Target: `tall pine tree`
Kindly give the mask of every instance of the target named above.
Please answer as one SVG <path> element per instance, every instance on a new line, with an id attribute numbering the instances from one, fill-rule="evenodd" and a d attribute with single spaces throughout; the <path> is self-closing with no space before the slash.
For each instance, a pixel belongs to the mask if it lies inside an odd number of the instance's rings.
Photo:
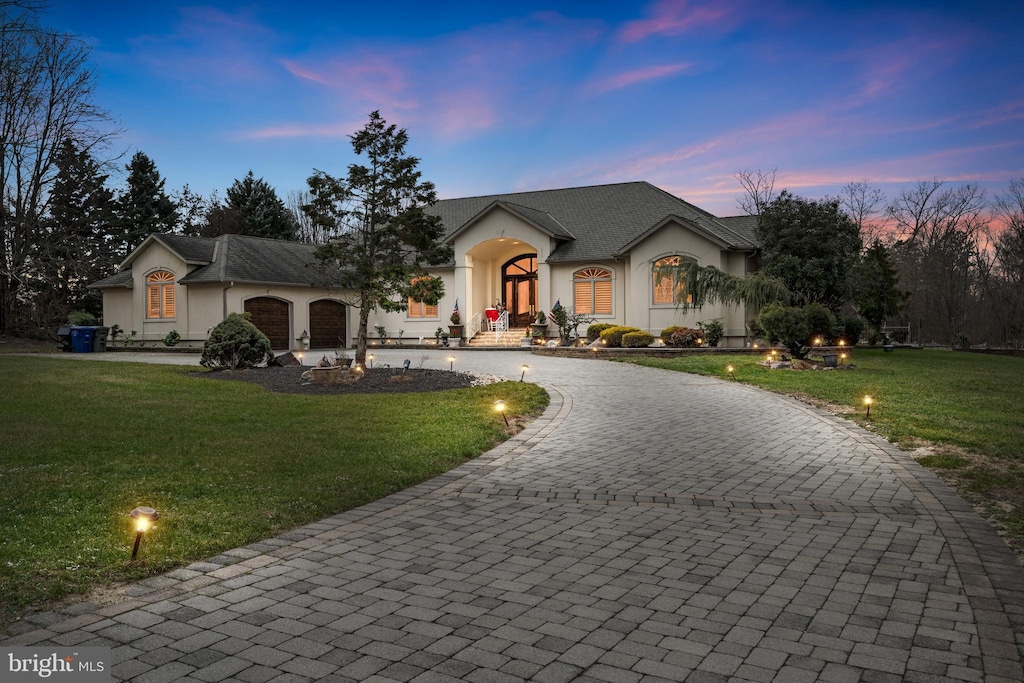
<path id="1" fill-rule="evenodd" d="M 161 178 L 154 162 L 141 151 L 135 154 L 130 162 L 125 168 L 129 172 L 126 189 L 118 197 L 118 221 L 121 232 L 121 254 L 126 255 L 143 241 L 149 234 L 171 232 L 178 222 L 177 207 L 164 191 L 165 180 Z"/>
<path id="2" fill-rule="evenodd" d="M 34 317 L 41 326 L 48 327 L 60 322 L 70 310 L 83 309 L 100 314 L 100 300 L 98 294 L 87 289 L 87 285 L 109 275 L 117 264 L 110 247 L 113 239 L 113 193 L 106 186 L 108 177 L 88 150 L 79 150 L 71 140 L 64 140 L 56 159 L 57 173 L 50 196 L 50 212 L 44 223 L 44 238 L 36 243 L 33 256 L 34 276 L 29 282 L 33 292 Z"/>
<path id="3" fill-rule="evenodd" d="M 276 239 L 297 240 L 297 225 L 282 200 L 278 198 L 274 189 L 262 178 L 256 179 L 251 169 L 242 181 L 236 180 L 226 191 L 228 209 L 237 212 L 242 234 Z"/>

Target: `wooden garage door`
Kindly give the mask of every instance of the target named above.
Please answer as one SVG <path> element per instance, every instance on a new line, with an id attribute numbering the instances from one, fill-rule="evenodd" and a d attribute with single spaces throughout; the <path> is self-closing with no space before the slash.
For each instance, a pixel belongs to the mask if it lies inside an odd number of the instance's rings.
<path id="1" fill-rule="evenodd" d="M 326 300 L 320 300 L 311 303 L 309 308 L 310 324 L 310 344 L 312 348 L 324 349 L 329 348 L 347 348 L 346 331 L 346 314 L 345 305 L 336 301 Z"/>
<path id="2" fill-rule="evenodd" d="M 290 349 L 289 338 L 289 306 L 287 302 L 277 299 L 266 297 L 258 297 L 246 301 L 244 305 L 245 312 L 250 313 L 252 323 L 269 338 L 272 348 L 277 349 Z"/>

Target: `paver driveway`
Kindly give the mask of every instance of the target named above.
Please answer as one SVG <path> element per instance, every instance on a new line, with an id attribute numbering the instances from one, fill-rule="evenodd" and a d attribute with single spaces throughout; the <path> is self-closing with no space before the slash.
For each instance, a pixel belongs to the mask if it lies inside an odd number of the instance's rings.
<path id="1" fill-rule="evenodd" d="M 1024 570 L 982 519 L 914 461 L 866 431 L 795 401 L 729 382 L 613 363 L 539 357 L 513 352 L 461 352 L 457 367 L 518 378 L 523 360 L 531 365 L 527 378 L 547 386 L 553 400 L 545 415 L 514 440 L 438 479 L 361 508 L 126 588 L 109 604 L 85 603 L 28 618 L 4 644 L 110 645 L 115 648 L 115 677 L 146 683 L 177 680 L 254 682 L 307 680 L 440 681 L 890 681 L 1022 681 Z M 379 352 L 377 363 L 400 361 L 401 353 Z M 447 364 L 435 353 L 426 366 Z"/>

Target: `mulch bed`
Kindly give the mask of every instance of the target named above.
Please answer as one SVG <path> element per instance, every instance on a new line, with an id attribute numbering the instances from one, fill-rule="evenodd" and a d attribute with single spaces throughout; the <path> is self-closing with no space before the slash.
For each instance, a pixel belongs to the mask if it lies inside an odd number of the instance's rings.
<path id="1" fill-rule="evenodd" d="M 312 368 L 299 366 L 265 367 L 235 371 L 219 370 L 192 374 L 198 377 L 216 380 L 241 381 L 258 384 L 266 390 L 283 393 L 328 395 L 339 394 L 433 392 L 473 386 L 475 377 L 467 374 L 434 369 L 410 369 L 403 372 L 403 368 L 377 368 L 365 370 L 363 378 L 350 382 L 331 385 L 316 384 L 301 377 L 302 373 Z"/>

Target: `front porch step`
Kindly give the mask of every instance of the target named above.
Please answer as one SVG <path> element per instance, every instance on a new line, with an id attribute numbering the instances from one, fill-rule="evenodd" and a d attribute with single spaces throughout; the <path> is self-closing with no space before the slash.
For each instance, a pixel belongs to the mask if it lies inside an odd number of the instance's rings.
<path id="1" fill-rule="evenodd" d="M 479 332 L 468 342 L 467 346 L 476 348 L 485 347 L 519 347 L 521 344 L 520 340 L 525 336 L 529 335 L 529 328 L 511 328 L 501 334 L 496 341 L 494 332 L 486 331 Z"/>

